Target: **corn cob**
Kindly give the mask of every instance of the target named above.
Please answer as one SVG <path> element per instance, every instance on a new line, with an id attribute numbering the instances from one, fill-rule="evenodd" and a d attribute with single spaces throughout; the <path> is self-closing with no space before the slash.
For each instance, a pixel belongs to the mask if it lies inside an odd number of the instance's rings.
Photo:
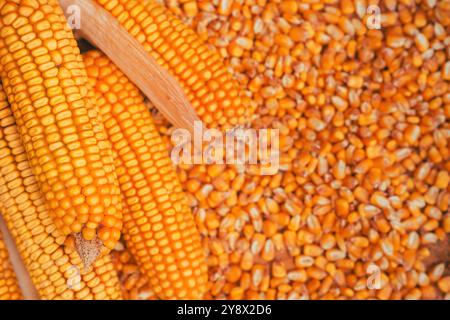
<path id="1" fill-rule="evenodd" d="M 56 0 L 7 0 L 0 3 L 0 51 L 1 77 L 29 160 L 34 174 L 44 195 L 54 222 L 63 235 L 81 234 L 74 238 L 80 240 L 95 241 L 99 239 L 105 248 L 112 249 L 120 237 L 121 223 L 121 208 L 119 189 L 114 169 L 110 145 L 106 139 L 101 121 L 95 107 L 95 102 L 93 93 L 86 84 L 87 80 L 80 53 L 72 33 Z M 81 253 L 86 252 L 82 241 L 76 241 Z M 91 250 L 89 254 L 94 256 L 101 250 Z"/>
<path id="2" fill-rule="evenodd" d="M 245 124 L 253 110 L 249 100 L 240 89 L 237 82 L 227 70 L 218 52 L 211 50 L 198 36 L 195 32 L 186 26 L 175 16 L 163 6 L 153 1 L 141 0 L 119 0 L 115 1 L 101 0 L 95 1 L 115 17 L 122 26 L 144 46 L 145 50 L 149 52 L 161 66 L 165 67 L 180 84 L 189 100 L 200 118 L 208 127 L 225 129 Z"/>
<path id="3" fill-rule="evenodd" d="M 123 197 L 124 209 L 124 237 L 128 246 L 142 269 L 150 279 L 153 290 L 161 299 L 200 299 L 204 293 L 207 280 L 207 269 L 198 231 L 191 211 L 187 204 L 184 194 L 168 155 L 166 147 L 156 129 L 150 114 L 139 91 L 109 59 L 98 51 L 91 51 L 84 55 L 88 76 L 95 91 L 99 108 L 108 137 L 112 144 L 115 164 Z"/>
<path id="4" fill-rule="evenodd" d="M 39 294 L 42 299 L 119 299 L 121 295 L 119 282 L 109 255 L 98 258 L 89 270 L 82 267 L 79 255 L 71 248 L 63 245 L 65 236 L 57 229 L 51 217 L 37 180 L 33 174 L 20 138 L 19 131 L 4 92 L 0 83 L 0 201 L 4 206 L 4 219 L 15 241 L 24 263 Z"/>
<path id="5" fill-rule="evenodd" d="M 16 276 L 12 265 L 10 261 L 7 248 L 2 236 L 2 234 L 0 231 L 0 300 L 18 300 L 22 299 L 22 296 L 18 281 Z"/>

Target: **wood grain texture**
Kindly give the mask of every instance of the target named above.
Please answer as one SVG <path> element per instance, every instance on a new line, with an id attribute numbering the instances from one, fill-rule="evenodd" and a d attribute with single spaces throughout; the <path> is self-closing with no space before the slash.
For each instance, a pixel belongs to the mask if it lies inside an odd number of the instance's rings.
<path id="1" fill-rule="evenodd" d="M 195 111 L 190 104 L 178 82 L 163 68 L 159 66 L 155 60 L 112 16 L 91 0 L 60 0 L 61 5 L 68 18 L 72 14 L 71 6 L 76 6 L 81 18 L 80 29 L 80 34 L 105 53 L 152 102 L 155 106 L 175 127 L 186 129 L 193 133 L 195 121 L 200 121 Z"/>

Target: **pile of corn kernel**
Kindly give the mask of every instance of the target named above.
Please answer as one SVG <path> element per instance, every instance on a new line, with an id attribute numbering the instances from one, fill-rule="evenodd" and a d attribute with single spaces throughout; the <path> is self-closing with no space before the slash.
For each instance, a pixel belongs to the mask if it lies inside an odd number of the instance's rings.
<path id="1" fill-rule="evenodd" d="M 449 147 L 450 129 L 450 0 L 385 0 L 381 1 L 351 0 L 304 1 L 258 0 L 165 0 L 165 4 L 219 51 L 236 77 L 258 105 L 252 128 L 279 128 L 281 159 L 280 171 L 272 176 L 250 174 L 232 165 L 180 165 L 178 170 L 201 233 L 209 267 L 209 288 L 206 299 L 450 299 L 449 239 L 450 227 Z M 139 271 L 126 248 L 121 246 L 113 255 L 122 281 L 125 298 L 140 299 L 155 298 L 146 279 Z M 380 8 L 380 29 L 370 27 L 371 17 L 367 10 L 370 5 Z M 170 144 L 171 127 L 157 115 L 160 130 Z"/>

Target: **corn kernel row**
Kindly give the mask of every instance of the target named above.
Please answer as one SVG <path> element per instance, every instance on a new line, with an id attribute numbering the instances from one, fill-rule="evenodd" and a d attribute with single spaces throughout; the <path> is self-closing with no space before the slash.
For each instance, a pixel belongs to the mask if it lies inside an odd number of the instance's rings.
<path id="1" fill-rule="evenodd" d="M 120 299 L 121 294 L 119 281 L 110 257 L 106 255 L 96 260 L 87 271 L 83 265 L 80 257 L 74 249 L 64 245 L 64 236 L 57 228 L 50 215 L 48 207 L 37 180 L 33 174 L 20 138 L 19 131 L 2 87 L 0 83 L 0 199 L 3 217 L 16 243 L 19 252 L 41 299 Z"/>
<path id="2" fill-rule="evenodd" d="M 123 198 L 124 208 L 124 228 L 123 233 L 128 247 L 133 254 L 142 271 L 148 276 L 155 294 L 164 299 L 201 299 L 206 289 L 207 269 L 198 231 L 191 211 L 186 202 L 185 197 L 166 149 L 156 129 L 150 114 L 139 91 L 109 59 L 98 51 L 91 51 L 83 55 L 90 82 L 95 91 L 99 110 L 109 139 L 112 145 L 116 169 Z"/>
<path id="3" fill-rule="evenodd" d="M 110 145 L 106 139 L 103 127 L 95 108 L 95 101 L 89 87 L 78 47 L 57 0 L 47 0 L 43 1 L 7 0 L 0 3 L 0 70 L 4 88 L 8 96 L 26 152 L 34 174 L 45 197 L 52 217 L 59 230 L 66 236 L 75 233 L 82 233 L 83 238 L 88 241 L 98 238 L 106 248 L 112 249 L 120 237 L 121 223 L 120 196 L 112 158 Z"/>
<path id="4" fill-rule="evenodd" d="M 248 98 L 226 68 L 217 52 L 209 48 L 192 30 L 187 27 L 175 16 L 163 6 L 152 0 L 123 0 L 115 1 L 97 0 L 96 2 L 113 15 L 126 30 L 137 39 L 158 63 L 169 71 L 178 81 L 201 120 L 210 128 L 229 128 L 246 124 L 254 110 Z"/>
<path id="5" fill-rule="evenodd" d="M 19 300 L 23 298 L 22 295 L 18 280 L 14 271 L 13 267 L 9 258 L 8 250 L 5 243 L 1 231 L 0 233 L 0 300 Z"/>

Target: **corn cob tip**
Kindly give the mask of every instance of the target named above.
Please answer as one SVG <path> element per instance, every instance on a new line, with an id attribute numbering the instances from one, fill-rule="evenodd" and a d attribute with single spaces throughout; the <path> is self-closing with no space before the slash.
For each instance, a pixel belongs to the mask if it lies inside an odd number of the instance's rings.
<path id="1" fill-rule="evenodd" d="M 85 271 L 87 272 L 100 255 L 103 247 L 102 241 L 98 238 L 91 240 L 85 240 L 81 233 L 75 233 L 74 236 L 75 244 L 75 248 L 79 256 L 82 261 Z"/>

